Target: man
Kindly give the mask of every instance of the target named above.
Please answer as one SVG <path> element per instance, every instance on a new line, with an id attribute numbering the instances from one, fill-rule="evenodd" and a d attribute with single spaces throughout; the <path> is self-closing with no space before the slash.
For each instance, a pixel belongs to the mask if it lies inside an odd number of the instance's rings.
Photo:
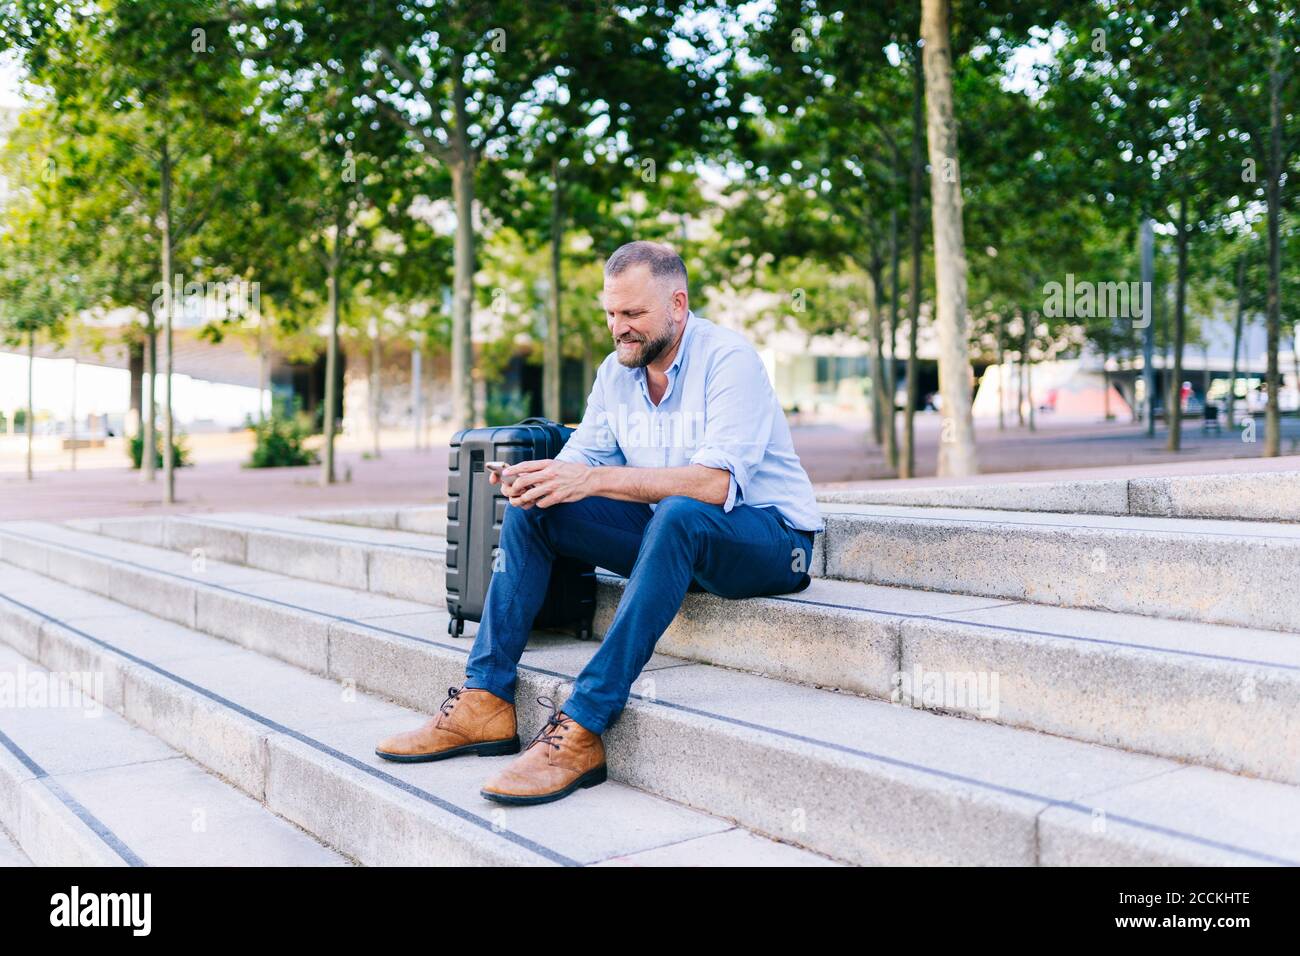
<path id="1" fill-rule="evenodd" d="M 796 592 L 806 588 L 815 532 L 825 530 L 809 479 L 799 463 L 783 413 L 759 356 L 744 337 L 690 312 L 685 265 L 672 248 L 643 240 L 620 247 L 606 263 L 603 302 L 615 349 L 601 364 L 581 423 L 555 459 L 518 463 L 505 471 L 508 502 L 500 535 L 501 569 L 493 574 L 462 688 L 452 688 L 438 713 L 420 728 L 381 740 L 375 752 L 388 760 L 434 761 L 461 754 L 514 754 L 519 750 L 514 702 L 517 664 L 545 595 L 554 557 L 563 554 L 615 572 L 629 579 L 611 624 L 561 711 L 556 708 L 525 751 L 483 785 L 482 796 L 505 804 L 531 804 L 552 801 L 605 780 L 605 754 L 600 736 L 624 709 L 632 685 L 690 589 L 732 598 Z"/>

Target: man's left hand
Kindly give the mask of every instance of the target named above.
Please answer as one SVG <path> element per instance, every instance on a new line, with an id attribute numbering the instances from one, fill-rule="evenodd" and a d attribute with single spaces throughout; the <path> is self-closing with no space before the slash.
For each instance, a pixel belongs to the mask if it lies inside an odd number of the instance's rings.
<path id="1" fill-rule="evenodd" d="M 505 471 L 506 477 L 513 477 L 513 482 L 506 490 L 510 504 L 522 508 L 536 506 L 544 508 L 557 504 L 579 500 L 590 495 L 590 474 L 593 470 L 590 466 L 577 463 L 556 461 L 552 459 L 540 459 L 509 466 Z"/>

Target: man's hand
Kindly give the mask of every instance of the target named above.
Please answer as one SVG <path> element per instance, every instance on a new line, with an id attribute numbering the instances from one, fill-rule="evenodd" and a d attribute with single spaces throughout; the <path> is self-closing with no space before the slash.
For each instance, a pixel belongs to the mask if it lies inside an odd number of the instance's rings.
<path id="1" fill-rule="evenodd" d="M 590 474 L 593 470 L 590 466 L 577 463 L 556 461 L 552 459 L 540 459 L 511 465 L 504 470 L 505 476 L 514 480 L 505 489 L 510 504 L 525 509 L 534 505 L 543 508 L 562 503 L 579 500 L 590 495 Z M 495 474 L 489 476 L 489 483 L 497 485 L 498 481 Z"/>

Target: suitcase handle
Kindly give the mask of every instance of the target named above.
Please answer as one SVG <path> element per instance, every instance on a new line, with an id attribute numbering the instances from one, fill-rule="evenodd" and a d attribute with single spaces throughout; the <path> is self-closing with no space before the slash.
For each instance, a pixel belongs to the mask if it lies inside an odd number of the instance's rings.
<path id="1" fill-rule="evenodd" d="M 543 417 L 529 417 L 518 423 L 521 425 L 533 424 L 552 425 L 557 425 L 561 424 Z"/>

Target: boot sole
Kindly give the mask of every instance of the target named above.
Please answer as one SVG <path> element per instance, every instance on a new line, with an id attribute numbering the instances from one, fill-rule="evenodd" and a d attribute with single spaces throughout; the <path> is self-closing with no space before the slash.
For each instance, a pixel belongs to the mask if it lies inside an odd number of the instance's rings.
<path id="1" fill-rule="evenodd" d="M 607 767 L 603 765 L 583 774 L 563 789 L 548 794 L 534 795 L 518 795 L 494 793 L 484 790 L 479 791 L 482 797 L 494 802 L 515 806 L 541 804 L 561 799 L 579 789 L 592 787 L 605 782 L 607 778 Z"/>
<path id="2" fill-rule="evenodd" d="M 481 757 L 492 756 L 511 755 L 519 753 L 521 746 L 519 736 L 504 740 L 472 743 L 429 754 L 394 754 L 376 750 L 376 755 L 389 761 L 407 763 L 436 761 L 460 755 L 475 754 Z"/>

